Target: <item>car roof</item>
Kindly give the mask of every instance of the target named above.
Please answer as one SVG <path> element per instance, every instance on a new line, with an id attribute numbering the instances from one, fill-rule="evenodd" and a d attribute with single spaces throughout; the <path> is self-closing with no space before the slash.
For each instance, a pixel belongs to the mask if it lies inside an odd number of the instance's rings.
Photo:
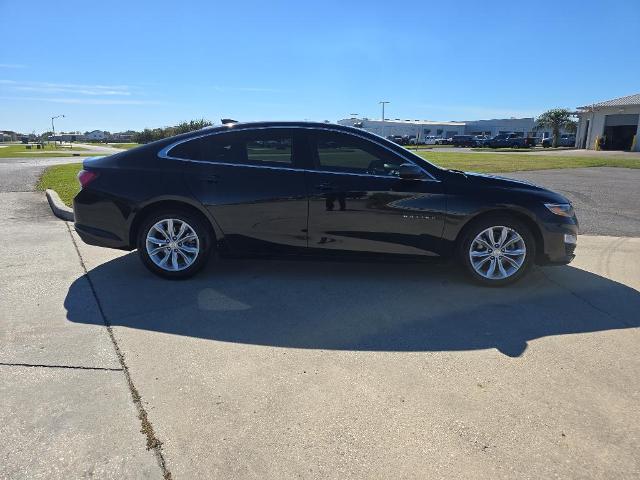
<path id="1" fill-rule="evenodd" d="M 254 122 L 239 122 L 231 123 L 216 128 L 227 128 L 232 129 L 236 128 L 240 129 L 255 128 L 281 127 L 316 128 L 325 128 L 337 129 L 347 131 L 354 131 L 363 132 L 363 130 L 355 127 L 342 125 L 334 123 L 303 121 L 256 121 Z"/>
<path id="2" fill-rule="evenodd" d="M 362 137 L 367 137 L 373 140 L 380 141 L 380 136 L 359 128 L 332 123 L 320 122 L 298 121 L 257 121 L 253 122 L 237 122 L 220 125 L 215 125 L 165 138 L 152 142 L 146 145 L 162 148 L 177 141 L 194 138 L 212 133 L 229 132 L 236 130 L 258 129 L 265 128 L 292 128 L 329 129 L 335 131 L 343 131 L 349 133 L 355 133 Z"/>

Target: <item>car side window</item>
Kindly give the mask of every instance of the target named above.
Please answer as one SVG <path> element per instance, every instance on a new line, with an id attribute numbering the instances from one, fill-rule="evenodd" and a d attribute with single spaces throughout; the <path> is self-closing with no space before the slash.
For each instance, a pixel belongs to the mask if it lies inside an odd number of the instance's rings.
<path id="1" fill-rule="evenodd" d="M 276 134 L 257 135 L 255 138 L 250 133 L 247 139 L 244 143 L 244 147 L 246 151 L 246 159 L 249 164 L 280 166 L 290 167 L 292 163 L 292 148 L 293 140 L 291 136 Z"/>
<path id="2" fill-rule="evenodd" d="M 399 167 L 405 160 L 390 153 L 370 142 L 348 135 L 328 132 L 316 134 L 315 141 L 318 166 L 320 170 L 336 172 L 364 174 L 387 176 L 399 176 Z"/>

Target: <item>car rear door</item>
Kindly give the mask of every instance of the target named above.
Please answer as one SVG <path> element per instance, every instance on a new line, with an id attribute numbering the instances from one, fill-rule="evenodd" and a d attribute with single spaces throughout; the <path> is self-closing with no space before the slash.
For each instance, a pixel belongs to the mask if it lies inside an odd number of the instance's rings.
<path id="1" fill-rule="evenodd" d="M 184 159 L 187 184 L 194 195 L 209 211 L 224 234 L 225 243 L 234 251 L 269 253 L 307 248 L 307 195 L 304 171 L 297 162 L 300 140 L 296 131 L 284 128 L 265 128 L 238 131 L 206 136 L 185 143 L 168 152 L 169 157 Z"/>
<path id="2" fill-rule="evenodd" d="M 441 182 L 427 175 L 420 179 L 400 179 L 397 168 L 408 160 L 382 146 L 354 135 L 331 131 L 315 131 L 309 135 L 310 150 L 315 166 L 306 176 L 309 193 L 309 247 L 317 249 L 383 253 L 428 255 L 438 252 L 443 229 L 446 203 Z"/>

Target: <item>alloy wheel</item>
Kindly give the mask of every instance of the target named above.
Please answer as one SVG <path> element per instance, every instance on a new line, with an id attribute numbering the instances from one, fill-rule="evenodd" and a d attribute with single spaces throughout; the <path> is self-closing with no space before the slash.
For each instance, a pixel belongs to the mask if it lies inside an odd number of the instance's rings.
<path id="1" fill-rule="evenodd" d="M 510 277 L 520 270 L 525 262 L 527 253 L 525 241 L 521 235 L 514 229 L 506 226 L 492 226 L 479 233 L 470 244 L 469 253 L 470 262 L 476 273 L 489 280 L 502 280 Z"/>
<path id="2" fill-rule="evenodd" d="M 191 266 L 197 258 L 200 252 L 200 241 L 193 227 L 186 222 L 182 220 L 174 218 L 163 219 L 154 224 L 149 230 L 146 237 L 146 250 L 150 258 L 156 266 L 166 271 L 181 271 Z"/>

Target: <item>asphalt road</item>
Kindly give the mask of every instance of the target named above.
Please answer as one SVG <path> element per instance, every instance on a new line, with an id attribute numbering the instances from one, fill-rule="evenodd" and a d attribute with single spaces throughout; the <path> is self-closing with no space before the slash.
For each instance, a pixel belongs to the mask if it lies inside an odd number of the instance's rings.
<path id="1" fill-rule="evenodd" d="M 44 169 L 51 165 L 74 163 L 80 163 L 85 157 L 45 157 L 27 158 L 0 158 L 0 192 L 16 192 L 33 191 L 39 177 Z M 99 156 L 121 152 L 123 150 L 94 144 L 76 144 L 74 145 L 92 151 L 92 155 Z"/>
<path id="2" fill-rule="evenodd" d="M 0 478 L 160 478 L 170 472 L 173 479 L 404 478 L 408 479 L 639 478 L 640 470 L 639 342 L 640 264 L 640 239 L 582 236 L 572 266 L 537 268 L 523 281 L 507 289 L 478 288 L 449 266 L 400 263 L 260 260 L 228 260 L 211 263 L 203 274 L 187 282 L 166 282 L 149 274 L 133 254 L 84 245 L 67 224 L 52 217 L 40 193 L 0 193 L 0 212 L 7 241 L 0 259 L 0 452 Z"/>
<path id="3" fill-rule="evenodd" d="M 508 151 L 491 149 L 483 150 L 467 147 L 451 147 L 421 148 L 422 152 L 432 152 L 476 154 L 488 153 L 493 154 L 505 154 L 507 155 L 515 153 L 526 155 L 541 156 L 553 156 L 588 157 L 629 158 L 634 158 L 640 160 L 640 152 L 614 151 L 599 151 L 582 149 L 564 148 L 557 149 L 549 148 L 521 149 Z M 413 150 L 413 148 L 408 149 Z"/>
<path id="4" fill-rule="evenodd" d="M 600 168 L 591 168 L 517 172 L 499 174 L 508 177 L 527 180 L 564 194 L 574 204 L 580 226 L 580 234 L 640 237 L 640 169 L 631 169 L 602 167 Z"/>
<path id="5" fill-rule="evenodd" d="M 0 192 L 20 192 L 33 191 L 39 177 L 45 168 L 51 165 L 82 162 L 83 157 L 47 157 L 43 158 L 0 158 Z"/>

